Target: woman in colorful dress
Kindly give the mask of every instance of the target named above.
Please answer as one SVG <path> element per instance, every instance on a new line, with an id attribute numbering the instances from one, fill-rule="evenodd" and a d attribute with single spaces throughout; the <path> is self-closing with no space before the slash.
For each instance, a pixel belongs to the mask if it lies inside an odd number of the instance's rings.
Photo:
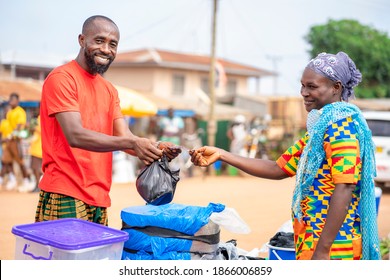
<path id="1" fill-rule="evenodd" d="M 195 165 L 205 167 L 219 159 L 254 176 L 270 179 L 280 179 L 295 176 L 296 182 L 292 202 L 292 216 L 296 257 L 297 260 L 343 260 L 380 259 L 378 230 L 376 217 L 374 185 L 375 168 L 374 147 L 370 131 L 360 111 L 355 105 L 348 103 L 349 99 L 354 97 L 353 89 L 361 80 L 361 74 L 349 56 L 343 52 L 335 54 L 322 53 L 308 63 L 301 77 L 301 94 L 308 114 L 306 134 L 285 152 L 275 161 L 241 157 L 215 147 L 205 146 L 191 152 L 192 160 Z"/>

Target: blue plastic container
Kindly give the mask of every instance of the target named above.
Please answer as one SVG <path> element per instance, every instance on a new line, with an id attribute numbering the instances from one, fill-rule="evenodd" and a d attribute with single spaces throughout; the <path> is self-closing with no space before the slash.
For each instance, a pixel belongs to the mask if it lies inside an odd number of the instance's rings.
<path id="1" fill-rule="evenodd" d="M 287 248 L 277 247 L 267 244 L 267 245 L 269 252 L 269 260 L 295 260 L 295 249 L 293 248 Z"/>
<path id="2" fill-rule="evenodd" d="M 57 220 L 28 224 L 13 226 L 12 233 L 16 235 L 15 259 L 20 260 L 93 260 L 105 259 L 120 260 L 121 258 L 124 242 L 128 240 L 128 233 L 95 223 L 73 218 L 66 218 Z"/>
<path id="3" fill-rule="evenodd" d="M 216 161 L 214 164 L 214 168 L 216 172 L 217 175 L 220 175 L 222 170 L 222 161 Z"/>
<path id="4" fill-rule="evenodd" d="M 376 207 L 376 212 L 378 216 L 379 209 L 380 199 L 382 195 L 382 189 L 379 187 L 375 187 L 375 191 Z"/>

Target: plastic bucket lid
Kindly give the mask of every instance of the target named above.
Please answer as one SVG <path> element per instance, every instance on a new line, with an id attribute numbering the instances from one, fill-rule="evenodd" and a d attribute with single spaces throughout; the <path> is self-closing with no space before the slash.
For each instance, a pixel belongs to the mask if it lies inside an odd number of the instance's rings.
<path id="1" fill-rule="evenodd" d="M 65 250 L 75 250 L 92 247 L 127 241 L 128 239 L 128 233 L 123 231 L 114 229 L 100 224 L 74 218 L 65 218 L 63 219 L 14 226 L 12 229 L 12 233 L 31 241 Z"/>
<path id="2" fill-rule="evenodd" d="M 295 260 L 295 249 L 293 248 L 278 247 L 270 245 L 267 242 L 267 246 L 269 249 L 269 259 L 272 260 Z"/>
<path id="3" fill-rule="evenodd" d="M 290 251 L 295 252 L 295 248 L 294 248 L 278 247 L 267 244 L 266 243 L 267 247 L 271 248 L 269 249 L 279 250 L 286 251 Z"/>

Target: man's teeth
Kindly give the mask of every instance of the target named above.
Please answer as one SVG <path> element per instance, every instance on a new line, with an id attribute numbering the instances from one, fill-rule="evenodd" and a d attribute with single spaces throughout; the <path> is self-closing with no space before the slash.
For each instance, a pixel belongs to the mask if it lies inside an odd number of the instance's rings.
<path id="1" fill-rule="evenodd" d="M 102 63 L 107 63 L 109 59 L 110 58 L 99 57 L 101 56 L 96 56 L 97 61 L 101 62 Z"/>

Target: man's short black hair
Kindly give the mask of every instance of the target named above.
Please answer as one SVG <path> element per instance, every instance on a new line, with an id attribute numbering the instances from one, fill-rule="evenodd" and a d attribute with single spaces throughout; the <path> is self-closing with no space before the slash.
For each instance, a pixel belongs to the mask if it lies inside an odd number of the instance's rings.
<path id="1" fill-rule="evenodd" d="M 13 98 L 17 98 L 15 99 L 19 100 L 19 94 L 15 92 L 12 92 L 9 97 L 10 99 Z"/>
<path id="2" fill-rule="evenodd" d="M 88 31 L 87 30 L 96 19 L 102 19 L 112 23 L 113 24 L 118 28 L 114 21 L 107 17 L 102 15 L 95 15 L 86 19 L 82 27 L 82 34 L 84 34 Z"/>

